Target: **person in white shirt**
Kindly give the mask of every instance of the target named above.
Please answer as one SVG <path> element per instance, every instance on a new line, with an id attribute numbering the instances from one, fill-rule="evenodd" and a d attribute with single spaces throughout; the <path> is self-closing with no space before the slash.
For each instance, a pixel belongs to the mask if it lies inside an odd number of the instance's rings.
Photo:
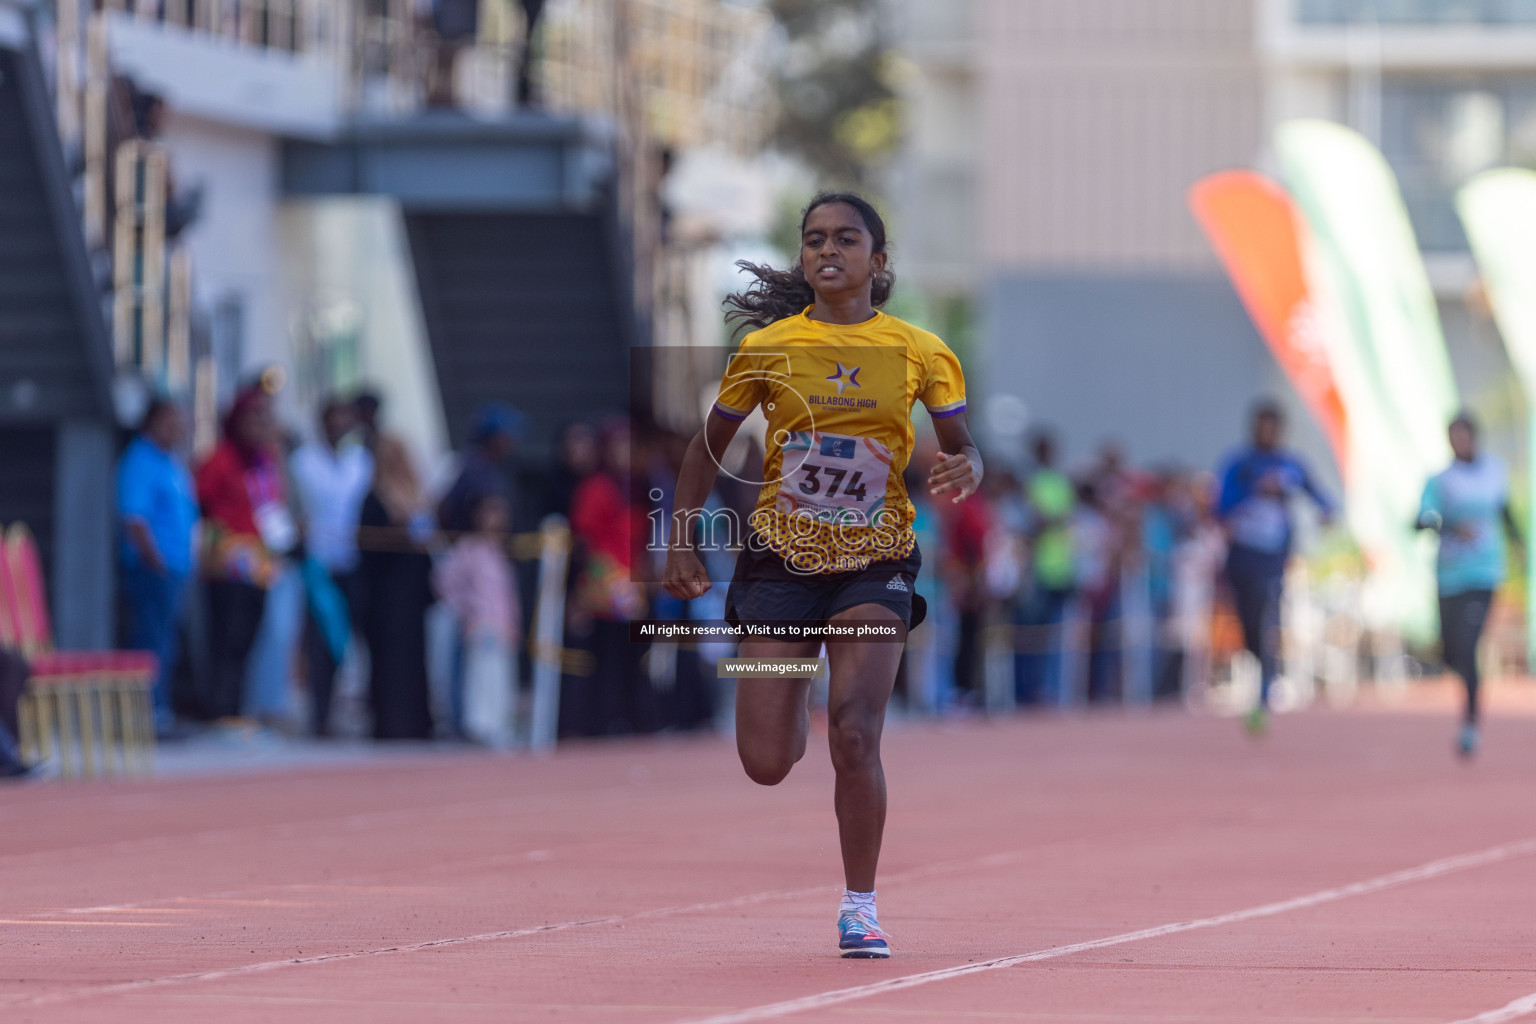
<path id="1" fill-rule="evenodd" d="M 358 420 L 352 404 L 332 395 L 321 405 L 319 438 L 300 447 L 291 458 L 290 468 L 301 512 L 307 558 L 313 562 L 305 576 L 310 589 L 309 614 L 304 642 L 311 704 L 311 731 L 321 737 L 330 735 L 330 711 L 336 671 L 345 653 L 345 639 L 351 635 L 351 608 L 355 599 L 353 584 L 358 561 L 357 534 L 361 507 L 373 479 L 373 457 L 365 446 L 347 441 Z M 345 624 L 325 621 L 338 605 L 316 593 L 325 588 L 327 577 L 346 609 Z"/>

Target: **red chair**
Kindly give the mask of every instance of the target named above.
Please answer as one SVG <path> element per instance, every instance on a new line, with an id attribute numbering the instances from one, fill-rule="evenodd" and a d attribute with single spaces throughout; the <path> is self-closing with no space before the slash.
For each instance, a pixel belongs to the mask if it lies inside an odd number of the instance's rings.
<path id="1" fill-rule="evenodd" d="M 151 760 L 154 737 L 151 692 L 159 667 L 153 653 L 138 651 L 58 651 L 54 649 L 41 562 L 33 535 L 24 524 L 13 523 L 0 546 L 0 641 L 20 650 L 32 669 L 21 707 L 22 755 L 46 760 L 57 749 L 62 776 L 147 772 Z"/>

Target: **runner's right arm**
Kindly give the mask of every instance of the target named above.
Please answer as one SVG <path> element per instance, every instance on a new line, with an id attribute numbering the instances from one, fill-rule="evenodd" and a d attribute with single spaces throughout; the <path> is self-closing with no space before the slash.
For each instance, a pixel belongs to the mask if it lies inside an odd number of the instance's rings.
<path id="1" fill-rule="evenodd" d="M 668 593 L 683 601 L 703 596 L 711 587 L 706 570 L 694 549 L 692 525 L 701 514 L 715 483 L 719 469 L 718 459 L 733 440 L 742 421 L 728 418 L 712 408 L 701 431 L 690 442 L 680 469 L 676 488 L 669 548 L 663 575 L 663 584 Z"/>

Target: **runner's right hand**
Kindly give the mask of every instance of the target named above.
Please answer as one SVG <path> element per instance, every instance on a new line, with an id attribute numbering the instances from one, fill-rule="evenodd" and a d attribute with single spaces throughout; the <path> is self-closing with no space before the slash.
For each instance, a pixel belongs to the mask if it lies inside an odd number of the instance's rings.
<path id="1" fill-rule="evenodd" d="M 685 548 L 671 548 L 668 553 L 663 574 L 663 586 L 668 593 L 681 600 L 695 599 L 705 594 L 711 586 L 706 570 L 695 552 Z"/>

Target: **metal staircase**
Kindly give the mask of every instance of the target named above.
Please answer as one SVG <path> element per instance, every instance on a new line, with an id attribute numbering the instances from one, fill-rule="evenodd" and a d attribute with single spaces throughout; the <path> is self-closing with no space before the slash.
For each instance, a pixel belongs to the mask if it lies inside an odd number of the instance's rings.
<path id="1" fill-rule="evenodd" d="M 470 411 L 485 402 L 511 402 L 536 425 L 530 443 L 540 455 L 553 441 L 552 433 L 563 422 L 625 412 L 628 392 L 625 376 L 629 333 L 616 279 L 612 243 L 599 215 L 578 213 L 407 213 L 405 220 L 439 384 L 455 444 L 461 443 Z"/>
<path id="2" fill-rule="evenodd" d="M 42 68 L 29 33 L 19 32 L 0 42 L 0 481 L 0 523 L 26 522 L 38 538 L 54 593 L 80 594 L 80 599 L 61 603 L 55 614 L 62 643 L 77 645 L 103 642 L 110 625 L 111 526 L 98 511 L 110 502 L 113 428 L 111 346 L 75 203 L 71 195 Z"/>

